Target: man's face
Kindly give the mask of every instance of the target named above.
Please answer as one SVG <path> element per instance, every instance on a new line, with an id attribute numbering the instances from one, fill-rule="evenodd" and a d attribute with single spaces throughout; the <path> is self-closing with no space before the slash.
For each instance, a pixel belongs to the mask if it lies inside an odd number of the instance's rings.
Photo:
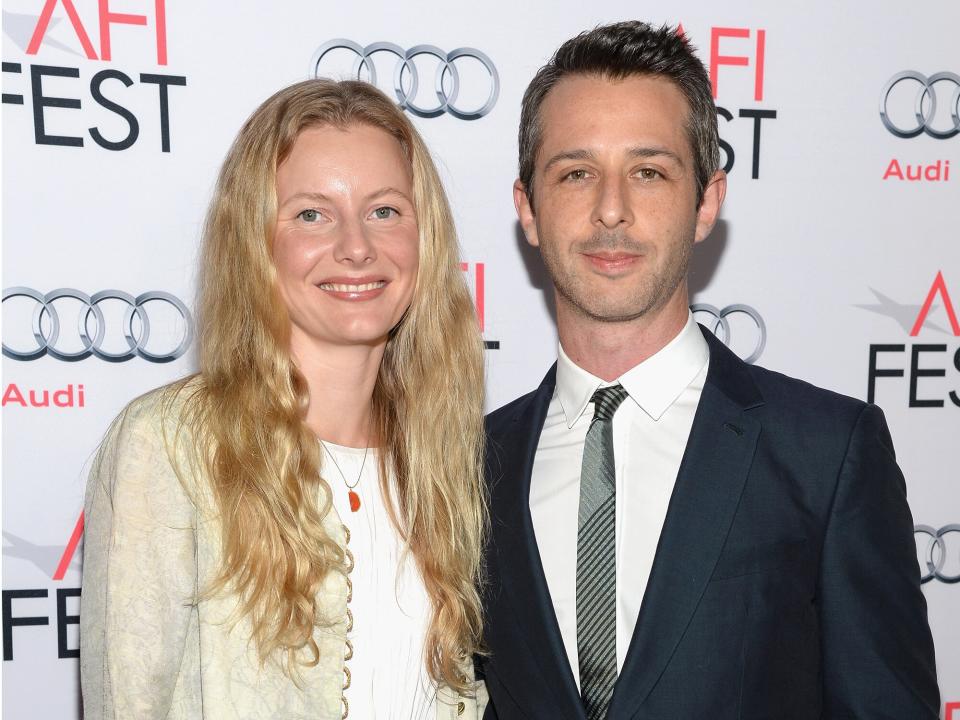
<path id="1" fill-rule="evenodd" d="M 694 161 L 685 127 L 689 111 L 685 97 L 669 80 L 648 76 L 635 76 L 613 81 L 598 76 L 578 75 L 562 79 L 550 90 L 541 107 L 542 143 L 535 164 L 532 207 L 519 180 L 513 189 L 518 213 L 528 242 L 539 249 L 557 290 L 558 302 L 579 314 L 598 321 L 619 322 L 654 314 L 669 304 L 687 303 L 685 277 L 693 243 L 705 238 L 715 222 L 726 184 L 722 171 L 712 177 L 698 209 Z"/>

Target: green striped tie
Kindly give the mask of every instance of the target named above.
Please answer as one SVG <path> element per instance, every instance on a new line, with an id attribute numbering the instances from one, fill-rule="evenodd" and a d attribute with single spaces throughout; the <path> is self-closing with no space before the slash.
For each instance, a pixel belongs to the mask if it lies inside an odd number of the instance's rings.
<path id="1" fill-rule="evenodd" d="M 620 384 L 598 389 L 591 398 L 595 406 L 594 415 L 585 440 L 581 474 L 578 532 L 576 592 L 578 657 L 581 695 L 588 720 L 600 720 L 605 717 L 617 677 L 616 642 L 616 564 L 615 545 L 616 485 L 612 425 L 613 415 L 628 394 Z"/>

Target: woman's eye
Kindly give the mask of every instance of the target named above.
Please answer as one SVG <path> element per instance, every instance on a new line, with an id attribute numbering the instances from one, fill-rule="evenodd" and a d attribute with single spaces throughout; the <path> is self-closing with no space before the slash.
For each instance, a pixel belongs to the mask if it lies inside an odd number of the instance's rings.
<path id="1" fill-rule="evenodd" d="M 387 206 L 375 208 L 372 215 L 375 219 L 382 220 L 390 219 L 399 215 L 398 211 L 394 208 Z"/>
<path id="2" fill-rule="evenodd" d="M 302 219 L 304 221 L 309 223 L 313 223 L 319 221 L 321 217 L 320 212 L 314 209 L 307 209 L 302 211 L 298 214 L 298 218 Z"/>

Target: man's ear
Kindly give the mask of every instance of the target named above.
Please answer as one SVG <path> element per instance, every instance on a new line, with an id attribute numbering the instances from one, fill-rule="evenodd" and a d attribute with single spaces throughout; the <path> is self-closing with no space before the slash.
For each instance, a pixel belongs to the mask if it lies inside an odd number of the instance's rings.
<path id="1" fill-rule="evenodd" d="M 517 179 L 513 186 L 513 193 L 516 212 L 527 241 L 531 246 L 538 247 L 539 243 L 533 208 L 524 186 L 520 179 Z"/>
<path id="2" fill-rule="evenodd" d="M 724 199 L 727 185 L 726 174 L 723 170 L 718 170 L 710 179 L 705 187 L 702 201 L 697 213 L 696 229 L 694 242 L 701 242 L 710 234 L 718 218 Z"/>

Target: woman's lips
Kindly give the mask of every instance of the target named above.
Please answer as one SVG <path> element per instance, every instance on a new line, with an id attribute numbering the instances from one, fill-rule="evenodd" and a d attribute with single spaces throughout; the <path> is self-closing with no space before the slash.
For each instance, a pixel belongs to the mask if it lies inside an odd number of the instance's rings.
<path id="1" fill-rule="evenodd" d="M 359 281 L 355 280 L 344 280 L 339 278 L 319 283 L 317 287 L 322 291 L 335 298 L 345 300 L 367 300 L 375 298 L 382 294 L 384 289 L 388 283 L 384 280 Z"/>

